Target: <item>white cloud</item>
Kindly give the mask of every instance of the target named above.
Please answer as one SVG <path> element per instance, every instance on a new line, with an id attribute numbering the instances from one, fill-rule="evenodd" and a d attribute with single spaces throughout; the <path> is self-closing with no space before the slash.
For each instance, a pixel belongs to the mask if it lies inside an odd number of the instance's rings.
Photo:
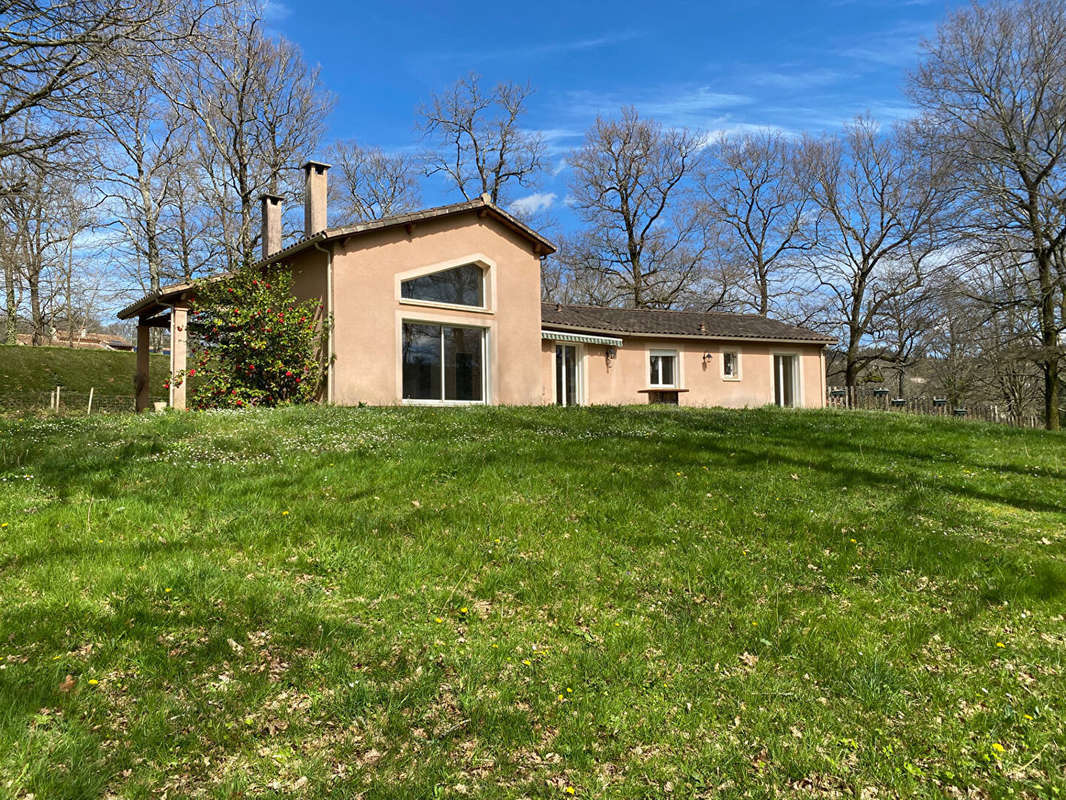
<path id="1" fill-rule="evenodd" d="M 262 6 L 262 16 L 264 20 L 268 25 L 282 22 L 292 14 L 292 9 L 281 0 L 267 0 Z"/>
<path id="2" fill-rule="evenodd" d="M 514 214 L 524 216 L 548 209 L 555 203 L 557 196 L 555 193 L 535 193 L 519 198 L 511 203 L 509 209 Z"/>

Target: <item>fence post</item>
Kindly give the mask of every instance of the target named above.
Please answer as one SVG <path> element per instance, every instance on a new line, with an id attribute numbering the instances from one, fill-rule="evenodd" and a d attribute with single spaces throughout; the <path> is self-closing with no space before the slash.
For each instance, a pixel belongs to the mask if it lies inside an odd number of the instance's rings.
<path id="1" fill-rule="evenodd" d="M 61 401 L 61 386 L 56 385 L 56 412 L 58 413 L 60 409 Z"/>
<path id="2" fill-rule="evenodd" d="M 88 403 L 87 412 L 87 416 L 91 415 L 93 402 L 94 387 L 90 388 Z"/>

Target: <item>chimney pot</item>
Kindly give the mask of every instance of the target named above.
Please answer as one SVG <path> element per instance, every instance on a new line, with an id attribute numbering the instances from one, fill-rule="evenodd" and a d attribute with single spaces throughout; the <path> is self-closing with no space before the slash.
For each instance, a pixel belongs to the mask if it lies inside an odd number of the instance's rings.
<path id="1" fill-rule="evenodd" d="M 331 165 L 309 159 L 302 167 L 305 175 L 305 236 L 309 237 L 327 229 L 327 178 L 326 174 Z"/>
<path id="2" fill-rule="evenodd" d="M 262 227 L 261 236 L 262 258 L 267 258 L 281 249 L 281 205 L 283 198 L 278 195 L 265 193 L 260 196 L 261 210 L 261 221 Z"/>

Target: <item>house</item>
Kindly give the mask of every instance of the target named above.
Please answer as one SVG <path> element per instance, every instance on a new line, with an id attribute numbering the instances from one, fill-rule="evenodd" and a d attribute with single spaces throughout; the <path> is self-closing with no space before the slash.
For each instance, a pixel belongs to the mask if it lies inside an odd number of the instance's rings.
<path id="1" fill-rule="evenodd" d="M 323 400 L 341 405 L 435 404 L 560 405 L 658 403 L 689 405 L 821 407 L 824 403 L 824 349 L 831 339 L 809 331 L 753 315 L 603 308 L 540 303 L 540 260 L 556 250 L 550 241 L 484 198 L 335 228 L 326 226 L 326 163 L 305 163 L 305 236 L 289 247 L 281 247 L 281 197 L 262 196 L 263 254 L 258 266 L 282 263 L 294 272 L 294 290 L 301 298 L 316 298 L 333 321 L 328 346 L 332 355 Z M 148 331 L 153 327 L 170 327 L 172 374 L 185 369 L 188 302 L 197 290 L 193 284 L 178 284 L 126 306 L 118 317 L 138 320 L 137 410 L 148 407 Z M 185 387 L 171 384 L 171 406 L 185 408 Z"/>
<path id="2" fill-rule="evenodd" d="M 68 347 L 79 349 L 108 350 L 123 350 L 128 351 L 133 349 L 132 344 L 120 336 L 104 333 L 90 333 L 83 328 L 72 338 L 67 334 L 53 329 L 43 341 L 43 346 Z M 16 334 L 16 344 L 28 346 L 33 345 L 33 334 Z"/>

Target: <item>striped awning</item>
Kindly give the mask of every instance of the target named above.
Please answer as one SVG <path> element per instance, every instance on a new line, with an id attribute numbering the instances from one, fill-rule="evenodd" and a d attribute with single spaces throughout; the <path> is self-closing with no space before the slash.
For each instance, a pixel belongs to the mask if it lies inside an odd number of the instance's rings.
<path id="1" fill-rule="evenodd" d="M 575 333 L 546 330 L 542 330 L 542 339 L 551 341 L 570 342 L 620 347 L 622 344 L 622 339 L 618 338 Z"/>

